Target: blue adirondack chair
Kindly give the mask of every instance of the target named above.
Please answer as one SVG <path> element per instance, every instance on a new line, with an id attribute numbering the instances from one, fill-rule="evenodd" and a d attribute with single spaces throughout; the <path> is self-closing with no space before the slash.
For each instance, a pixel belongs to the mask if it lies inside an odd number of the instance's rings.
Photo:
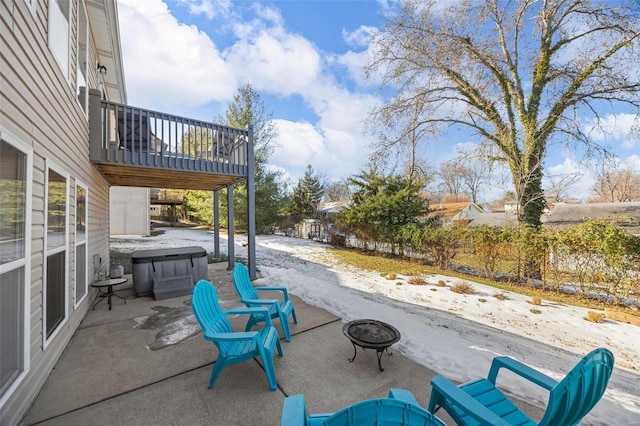
<path id="1" fill-rule="evenodd" d="M 442 406 L 459 425 L 535 425 L 564 426 L 577 425 L 580 421 L 596 404 L 604 393 L 613 369 L 614 359 L 613 355 L 608 349 L 598 348 L 588 354 L 559 382 L 510 357 L 494 357 L 487 379 L 479 379 L 457 386 L 442 376 L 436 376 L 431 380 L 432 390 L 428 411 L 434 413 Z M 505 368 L 549 391 L 549 397 L 545 413 L 539 423 L 534 422 L 504 395 L 495 385 L 499 369 Z"/>
<path id="2" fill-rule="evenodd" d="M 192 308 L 197 319 L 203 330 L 204 338 L 212 342 L 217 346 L 219 353 L 213 368 L 208 388 L 211 389 L 221 372 L 226 366 L 242 362 L 260 356 L 271 390 L 276 390 L 276 376 L 273 362 L 274 348 L 277 348 L 278 355 L 282 357 L 282 352 L 277 331 L 272 324 L 265 308 L 242 308 L 226 311 L 222 311 L 219 305 L 215 287 L 206 280 L 199 280 L 195 287 L 192 298 Z M 258 331 L 248 332 L 234 332 L 226 316 L 238 314 L 261 315 L 266 316 L 266 327 Z"/>
<path id="3" fill-rule="evenodd" d="M 409 391 L 401 389 L 390 389 L 388 398 L 384 398 L 365 400 L 331 414 L 324 414 L 308 415 L 304 395 L 300 394 L 287 397 L 284 401 L 281 422 L 281 426 L 314 426 L 318 425 L 337 426 L 359 426 L 380 425 L 391 426 L 395 425 L 416 426 L 446 426 L 443 422 L 420 406 Z"/>
<path id="4" fill-rule="evenodd" d="M 234 266 L 233 275 L 233 282 L 242 303 L 245 303 L 247 307 L 265 307 L 268 309 L 270 318 L 279 318 L 286 341 L 290 342 L 291 338 L 288 321 L 289 316 L 292 316 L 293 322 L 297 324 L 297 320 L 294 306 L 285 287 L 277 287 L 273 286 L 265 287 L 253 287 L 250 278 L 249 273 L 245 265 L 238 263 Z M 261 299 L 256 291 L 275 292 L 282 292 L 283 296 L 283 300 L 273 299 Z M 246 331 L 250 331 L 256 323 L 264 321 L 266 316 L 257 314 L 251 316 L 248 321 L 246 327 Z"/>

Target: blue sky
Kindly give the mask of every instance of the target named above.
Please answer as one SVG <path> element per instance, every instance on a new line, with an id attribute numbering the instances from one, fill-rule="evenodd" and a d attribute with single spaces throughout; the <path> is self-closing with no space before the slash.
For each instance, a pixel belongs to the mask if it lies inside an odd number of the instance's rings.
<path id="1" fill-rule="evenodd" d="M 368 61 L 370 33 L 382 29 L 382 14 L 393 0 L 232 1 L 220 0 L 118 0 L 119 15 L 128 103 L 140 107 L 206 120 L 222 115 L 240 86 L 248 82 L 260 93 L 267 110 L 272 112 L 278 135 L 277 146 L 270 160 L 271 166 L 283 170 L 294 184 L 301 177 L 308 163 L 331 180 L 341 179 L 360 171 L 369 154 L 373 137 L 364 133 L 363 123 L 372 107 L 379 105 L 377 81 L 366 81 L 361 69 Z M 610 117 L 608 142 L 625 163 L 640 171 L 640 144 L 627 136 L 636 116 L 618 114 Z M 546 162 L 548 174 L 580 172 L 583 176 L 574 189 L 578 198 L 587 199 L 594 172 L 560 149 L 551 149 Z M 433 167 L 454 157 L 457 149 L 475 147 L 474 137 L 463 132 L 449 132 L 442 140 L 423 148 Z M 492 185 L 483 189 L 482 201 L 500 198 L 509 187 L 508 179 L 496 175 Z"/>

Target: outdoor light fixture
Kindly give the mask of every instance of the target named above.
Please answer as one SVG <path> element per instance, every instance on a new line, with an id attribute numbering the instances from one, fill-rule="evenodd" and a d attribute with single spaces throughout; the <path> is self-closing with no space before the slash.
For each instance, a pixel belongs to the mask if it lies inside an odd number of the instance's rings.
<path id="1" fill-rule="evenodd" d="M 106 66 L 102 65 L 101 66 L 98 62 L 97 67 L 97 69 L 100 74 L 105 75 L 106 75 L 107 71 L 107 70 Z"/>

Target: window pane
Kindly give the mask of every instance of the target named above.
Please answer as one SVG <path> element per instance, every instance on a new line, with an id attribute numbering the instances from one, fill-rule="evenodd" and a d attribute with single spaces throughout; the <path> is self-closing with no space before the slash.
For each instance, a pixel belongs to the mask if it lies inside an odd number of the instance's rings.
<path id="1" fill-rule="evenodd" d="M 0 346 L 2 353 L 0 357 L 0 398 L 6 393 L 8 389 L 22 372 L 24 368 L 23 362 L 24 356 L 23 350 L 24 332 L 24 268 L 19 268 L 0 275 Z"/>
<path id="2" fill-rule="evenodd" d="M 66 252 L 63 251 L 47 257 L 46 306 L 46 335 L 48 339 L 65 317 L 65 296 L 64 292 L 65 286 L 65 272 Z"/>
<path id="3" fill-rule="evenodd" d="M 76 186 L 76 241 L 81 242 L 86 240 L 86 218 L 87 214 L 86 209 L 87 209 L 86 202 L 86 189 L 80 186 Z"/>
<path id="4" fill-rule="evenodd" d="M 4 141 L 0 141 L 0 265 L 24 257 L 25 241 L 26 182 L 26 174 L 27 156 L 23 153 Z"/>
<path id="5" fill-rule="evenodd" d="M 47 213 L 47 248 L 50 249 L 63 246 L 65 242 L 66 200 L 66 179 L 54 171 L 49 168 L 47 195 L 48 204 Z"/>
<path id="6" fill-rule="evenodd" d="M 76 245 L 76 279 L 75 292 L 76 290 L 75 298 L 76 302 L 80 300 L 84 295 L 86 291 L 87 272 L 86 249 L 86 244 Z"/>

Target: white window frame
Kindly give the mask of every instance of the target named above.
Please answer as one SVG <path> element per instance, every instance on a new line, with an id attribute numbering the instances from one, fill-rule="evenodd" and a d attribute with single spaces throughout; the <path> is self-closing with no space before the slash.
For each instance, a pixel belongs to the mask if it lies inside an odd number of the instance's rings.
<path id="1" fill-rule="evenodd" d="M 57 165 L 50 159 L 46 159 L 45 178 L 44 217 L 45 217 L 44 248 L 42 290 L 42 310 L 43 314 L 42 319 L 42 328 L 43 348 L 46 349 L 49 343 L 53 341 L 68 320 L 69 316 L 69 278 L 68 274 L 69 254 L 69 212 L 70 178 L 68 173 L 62 168 Z M 49 256 L 57 254 L 63 252 L 65 253 L 64 276 L 64 317 L 47 339 L 47 264 Z M 53 171 L 65 178 L 65 219 L 64 224 L 65 228 L 64 237 L 64 242 L 61 246 L 51 249 L 48 248 L 48 199 L 49 169 Z"/>
<path id="2" fill-rule="evenodd" d="M 77 0 L 77 16 L 76 25 L 77 23 L 76 64 L 77 71 L 76 78 L 76 98 L 86 118 L 88 118 L 88 101 L 89 91 L 88 87 L 89 57 L 89 24 L 85 0 Z M 80 87 L 82 87 L 82 83 L 81 79 L 84 79 L 84 99 L 80 99 Z M 81 40 L 84 39 L 85 48 L 84 57 L 81 57 Z M 85 28 L 84 34 L 81 34 L 81 19 L 84 18 Z M 84 73 L 82 73 L 82 61 L 84 61 Z"/>
<path id="3" fill-rule="evenodd" d="M 77 309 L 78 305 L 87 297 L 88 291 L 88 285 L 90 281 L 89 272 L 89 257 L 88 253 L 89 241 L 88 234 L 89 226 L 88 211 L 89 193 L 88 186 L 76 179 L 75 204 L 75 216 L 77 219 L 78 211 L 77 187 L 83 188 L 85 192 L 85 237 L 84 241 L 79 241 L 78 236 L 77 229 L 74 229 L 74 290 L 74 309 Z M 76 273 L 78 262 L 78 253 L 77 248 L 79 244 L 85 244 L 85 265 L 86 269 L 85 271 L 84 294 L 80 299 L 76 299 L 77 292 L 75 287 L 79 284 L 76 279 Z"/>
<path id="4" fill-rule="evenodd" d="M 16 260 L 5 264 L 0 264 L 0 274 L 6 273 L 19 268 L 24 268 L 24 290 L 23 323 L 24 327 L 23 334 L 23 370 L 6 392 L 0 399 L 0 409 L 1 409 L 27 375 L 30 369 L 30 331 L 31 327 L 30 323 L 31 285 L 31 235 L 32 213 L 32 188 L 33 166 L 33 151 L 32 147 L 23 142 L 6 130 L 0 127 L 0 138 L 22 152 L 27 156 L 26 180 L 25 227 L 25 256 L 21 259 Z"/>
<path id="5" fill-rule="evenodd" d="M 25 2 L 33 16 L 36 17 L 37 13 L 37 0 L 25 0 Z"/>
<path id="6" fill-rule="evenodd" d="M 69 81 L 70 79 L 71 34 L 71 0 L 49 0 L 48 36 L 48 42 L 49 48 L 55 60 L 64 76 L 65 80 Z M 59 1 L 64 1 L 69 3 L 69 16 L 65 18 L 63 13 L 59 6 Z M 60 44 L 65 43 L 64 38 L 66 39 L 66 47 Z M 66 37 L 63 31 L 66 30 Z M 63 51 L 58 50 L 63 48 Z"/>

